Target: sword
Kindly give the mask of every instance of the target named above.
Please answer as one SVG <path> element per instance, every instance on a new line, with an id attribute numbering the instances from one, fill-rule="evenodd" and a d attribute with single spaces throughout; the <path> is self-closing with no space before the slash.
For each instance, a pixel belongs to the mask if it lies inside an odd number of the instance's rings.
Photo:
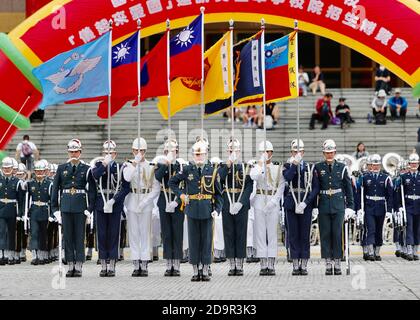
<path id="1" fill-rule="evenodd" d="M 349 237 L 349 222 L 347 218 L 345 221 L 345 239 L 346 243 L 345 248 L 346 269 L 346 274 L 349 275 L 350 275 L 350 256 Z"/>
<path id="2" fill-rule="evenodd" d="M 58 257 L 59 265 L 59 276 L 60 278 L 63 277 L 62 257 L 62 225 L 59 221 L 58 224 L 58 240 L 59 258 Z"/>

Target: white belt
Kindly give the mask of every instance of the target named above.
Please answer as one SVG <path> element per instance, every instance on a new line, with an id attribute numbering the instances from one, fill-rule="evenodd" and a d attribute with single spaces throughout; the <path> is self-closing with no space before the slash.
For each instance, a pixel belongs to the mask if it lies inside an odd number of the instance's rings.
<path id="1" fill-rule="evenodd" d="M 375 196 L 366 196 L 366 199 L 375 201 L 379 201 L 386 200 L 385 197 Z"/>
<path id="2" fill-rule="evenodd" d="M 2 202 L 6 204 L 11 203 L 15 203 L 18 201 L 15 199 L 11 199 L 3 198 L 5 199 L 0 199 L 0 202 Z"/>
<path id="3" fill-rule="evenodd" d="M 33 201 L 32 204 L 38 206 L 48 206 L 48 203 L 46 202 L 37 201 Z"/>
<path id="4" fill-rule="evenodd" d="M 332 195 L 342 192 L 342 189 L 340 188 L 338 189 L 332 189 L 324 190 L 320 190 L 320 194 L 323 194 L 331 196 Z"/>
<path id="5" fill-rule="evenodd" d="M 65 189 L 64 188 L 63 193 L 68 194 L 74 195 L 75 194 L 85 194 L 86 192 L 86 190 L 72 188 L 70 189 Z"/>
<path id="6" fill-rule="evenodd" d="M 418 195 L 406 195 L 405 197 L 412 200 L 419 200 L 420 198 L 420 196 Z"/>

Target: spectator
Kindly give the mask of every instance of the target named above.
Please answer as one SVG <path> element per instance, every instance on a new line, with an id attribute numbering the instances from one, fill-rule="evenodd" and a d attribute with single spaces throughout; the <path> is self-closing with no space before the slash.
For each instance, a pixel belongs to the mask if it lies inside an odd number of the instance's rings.
<path id="1" fill-rule="evenodd" d="M 391 120 L 394 121 L 397 117 L 401 118 L 402 121 L 405 121 L 405 119 L 407 111 L 407 99 L 401 96 L 401 90 L 400 88 L 396 88 L 394 97 L 392 97 L 388 100 L 388 104 L 390 108 L 391 116 Z"/>
<path id="2" fill-rule="evenodd" d="M 240 121 L 241 116 L 241 112 L 239 108 L 235 107 L 234 108 L 234 113 L 235 121 L 238 122 Z M 232 109 L 230 108 L 225 111 L 224 116 L 228 118 L 228 122 L 230 123 L 231 121 L 232 113 Z"/>
<path id="3" fill-rule="evenodd" d="M 383 65 L 380 65 L 376 72 L 375 77 L 375 93 L 377 93 L 381 90 L 385 90 L 385 92 L 389 95 L 391 91 L 391 87 L 390 80 L 391 82 L 390 73 Z"/>
<path id="4" fill-rule="evenodd" d="M 315 120 L 321 121 L 323 125 L 322 126 L 321 130 L 327 129 L 328 125 L 329 122 L 333 115 L 331 109 L 331 100 L 333 96 L 332 94 L 328 93 L 326 94 L 325 94 L 323 98 L 319 99 L 318 100 L 316 104 L 316 113 L 313 113 L 311 117 L 309 129 L 312 130 L 316 127 L 314 127 L 315 123 Z"/>
<path id="5" fill-rule="evenodd" d="M 39 159 L 39 153 L 35 144 L 28 139 L 30 139 L 29 135 L 24 135 L 23 137 L 23 141 L 19 143 L 16 149 L 16 153 L 15 156 L 16 160 L 20 160 L 26 167 L 28 171 L 32 171 L 32 166 L 34 158 L 37 160 Z"/>
<path id="6" fill-rule="evenodd" d="M 385 90 L 381 89 L 378 93 L 377 96 L 375 96 L 371 104 L 372 110 L 374 116 L 375 118 L 378 113 L 383 113 L 384 116 L 386 116 L 387 111 L 387 107 L 386 94 Z"/>
<path id="7" fill-rule="evenodd" d="M 256 127 L 257 122 L 258 118 L 257 110 L 255 105 L 251 106 L 248 106 L 246 111 L 243 115 L 242 120 L 243 118 L 244 127 Z"/>
<path id="8" fill-rule="evenodd" d="M 307 95 L 308 88 L 309 82 L 309 77 L 307 73 L 305 72 L 304 71 L 303 66 L 300 66 L 298 71 L 298 75 L 299 89 L 303 90 L 302 91 L 302 95 L 306 97 Z"/>
<path id="9" fill-rule="evenodd" d="M 279 119 L 279 110 L 275 103 L 267 103 L 266 106 L 266 117 L 267 123 L 266 125 L 267 129 L 273 129 L 273 126 L 277 124 Z M 258 118 L 257 122 L 258 128 L 263 129 L 264 123 L 264 119 L 263 108 L 261 107 L 258 114 Z"/>
<path id="10" fill-rule="evenodd" d="M 318 86 L 320 90 L 322 95 L 325 95 L 325 92 L 326 86 L 324 82 L 324 76 L 322 72 L 321 71 L 319 66 L 315 66 L 312 74 L 311 75 L 311 82 L 309 86 L 312 91 L 313 95 L 315 95 L 318 88 Z"/>
<path id="11" fill-rule="evenodd" d="M 348 126 L 346 125 L 354 122 L 350 114 L 350 108 L 345 102 L 346 99 L 344 97 L 340 97 L 342 98 L 339 98 L 339 103 L 336 107 L 335 113 L 336 115 L 340 120 L 341 129 L 343 129 L 344 125 Z"/>
<path id="12" fill-rule="evenodd" d="M 368 157 L 369 155 L 369 154 L 366 150 L 366 148 L 363 142 L 360 142 L 357 144 L 356 151 L 351 155 L 357 160 L 363 157 Z"/>

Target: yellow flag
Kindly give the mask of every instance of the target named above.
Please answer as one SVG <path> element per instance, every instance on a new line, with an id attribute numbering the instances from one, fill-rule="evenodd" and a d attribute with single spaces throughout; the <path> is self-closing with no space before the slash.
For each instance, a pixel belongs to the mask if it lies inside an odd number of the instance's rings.
<path id="1" fill-rule="evenodd" d="M 230 30 L 214 45 L 204 53 L 204 99 L 203 103 L 209 103 L 221 99 L 226 99 L 230 97 L 232 93 L 231 82 L 231 51 Z M 177 78 L 171 81 L 170 88 L 171 92 L 170 101 L 170 112 L 171 116 L 184 109 L 201 103 L 201 80 L 193 78 Z M 168 119 L 168 101 L 166 96 L 162 96 L 158 98 L 158 108 L 164 119 Z"/>

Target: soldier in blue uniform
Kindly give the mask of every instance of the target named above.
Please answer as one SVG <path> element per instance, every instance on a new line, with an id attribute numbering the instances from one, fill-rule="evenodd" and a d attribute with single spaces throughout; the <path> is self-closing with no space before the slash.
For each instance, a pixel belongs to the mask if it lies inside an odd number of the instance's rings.
<path id="1" fill-rule="evenodd" d="M 130 185 L 124 178 L 122 174 L 122 166 L 115 161 L 117 156 L 116 145 L 114 141 L 110 140 L 103 144 L 103 157 L 96 159 L 91 163 L 92 167 L 91 172 L 97 184 L 97 195 L 95 204 L 97 240 L 99 255 L 101 266 L 100 277 L 114 277 L 116 262 L 119 257 L 119 249 L 121 214 L 123 209 L 125 197 L 130 191 Z M 109 260 L 109 266 L 106 264 Z"/>
<path id="2" fill-rule="evenodd" d="M 192 146 L 193 159 L 193 163 L 183 167 L 182 171 L 179 172 L 169 180 L 169 186 L 177 196 L 186 205 L 184 211 L 188 218 L 189 252 L 189 262 L 193 265 L 194 273 L 191 281 L 210 281 L 209 269 L 212 259 L 213 219 L 221 213 L 223 205 L 223 199 L 219 176 L 217 167 L 213 167 L 206 158 L 208 145 L 204 141 L 200 140 Z M 179 186 L 183 180 L 185 184 L 185 190 L 182 190 Z M 199 268 L 202 264 L 202 275 L 199 275 Z"/>
<path id="3" fill-rule="evenodd" d="M 24 191 L 19 179 L 13 176 L 13 158 L 7 157 L 2 160 L 2 171 L 3 175 L 0 176 L 0 265 L 8 264 L 13 265 L 14 263 L 14 255 L 16 243 L 16 221 L 22 221 L 24 198 Z"/>
<path id="4" fill-rule="evenodd" d="M 286 216 L 288 231 L 288 241 L 290 249 L 290 257 L 293 262 L 293 268 L 292 275 L 307 275 L 307 264 L 310 257 L 310 237 L 312 218 L 312 212 L 315 200 L 319 192 L 319 182 L 316 171 L 313 170 L 313 166 L 303 160 L 304 150 L 304 141 L 295 139 L 291 143 L 291 162 L 284 164 L 283 175 L 285 180 L 289 185 L 284 197 L 284 208 L 286 212 Z M 300 170 L 300 182 L 299 179 L 299 174 L 298 170 Z"/>
<path id="5" fill-rule="evenodd" d="M 24 229 L 24 225 L 23 221 L 17 221 L 16 230 L 16 250 L 14 258 L 14 263 L 19 264 L 26 261 L 26 253 L 28 240 L 28 236 Z M 26 187 L 27 179 L 27 169 L 24 163 L 19 163 L 17 172 L 15 176 L 20 180 L 21 188 L 26 191 L 27 185 Z"/>
<path id="6" fill-rule="evenodd" d="M 397 218 L 401 218 L 398 213 L 399 211 L 399 199 L 398 195 L 400 194 L 401 190 L 400 191 L 401 185 L 401 175 L 409 172 L 409 167 L 407 162 L 403 160 L 398 165 L 398 170 L 399 174 L 395 175 L 393 179 L 394 190 L 394 197 L 393 195 L 394 203 L 393 226 L 393 241 L 395 245 L 395 256 L 398 257 L 406 258 L 406 250 L 404 242 L 403 244 L 403 239 L 402 232 L 403 228 L 402 221 Z"/>
<path id="7" fill-rule="evenodd" d="M 410 261 L 419 260 L 418 252 L 420 241 L 420 175 L 418 171 L 419 163 L 419 154 L 414 153 L 409 156 L 408 163 L 409 161 L 410 171 L 401 175 L 401 180 L 400 191 L 398 196 L 399 202 L 398 200 L 399 207 L 398 214 L 403 221 L 405 221 L 404 227 L 406 227 L 404 243 L 406 244 L 407 250 L 406 259 Z"/>
<path id="8" fill-rule="evenodd" d="M 164 276 L 180 276 L 180 264 L 183 257 L 183 237 L 184 215 L 181 209 L 182 205 L 181 201 L 168 186 L 170 178 L 177 173 L 182 171 L 182 164 L 177 160 L 178 150 L 178 142 L 174 139 L 170 139 L 164 143 L 164 155 L 159 158 L 155 175 L 156 180 L 160 182 L 161 186 L 161 191 L 157 203 L 159 210 L 160 222 L 163 247 L 163 257 L 166 261 L 167 267 Z M 181 182 L 181 190 L 183 182 Z"/>
<path id="9" fill-rule="evenodd" d="M 318 201 L 318 209 L 319 213 L 318 218 L 321 246 L 321 256 L 326 262 L 326 275 L 333 275 L 333 260 L 334 262 L 334 275 L 341 275 L 342 239 L 342 230 L 344 219 L 350 219 L 354 214 L 354 206 L 352 188 L 351 182 L 345 165 L 337 162 L 334 158 L 336 153 L 336 143 L 329 139 L 323 142 L 323 152 L 325 160 L 316 164 L 315 167 L 316 174 L 319 180 L 320 190 Z"/>
<path id="10" fill-rule="evenodd" d="M 380 250 L 383 243 L 383 227 L 386 214 L 387 215 L 392 215 L 392 210 L 394 205 L 393 194 L 393 185 L 390 176 L 386 173 L 380 171 L 381 167 L 381 157 L 377 153 L 369 157 L 369 163 L 371 166 L 371 170 L 360 177 L 359 188 L 363 188 L 363 198 L 361 198 L 361 189 L 358 193 L 360 200 L 360 204 L 363 200 L 364 208 L 364 213 L 358 211 L 358 214 L 364 214 L 364 224 L 366 235 L 365 245 L 368 247 L 363 250 L 367 253 L 367 260 L 372 261 L 381 261 Z"/>
<path id="11" fill-rule="evenodd" d="M 90 218 L 92 214 L 96 195 L 95 182 L 89 171 L 90 167 L 80 161 L 80 157 L 82 149 L 81 142 L 77 139 L 72 139 L 67 146 L 69 160 L 67 163 L 59 165 L 55 176 L 52 190 L 51 203 L 52 211 L 60 224 L 62 223 L 64 237 L 65 257 L 69 267 L 66 277 L 82 277 L 82 266 L 85 260 L 85 256 L 84 245 L 86 220 Z"/>
<path id="12" fill-rule="evenodd" d="M 58 225 L 57 220 L 54 216 L 53 219 L 49 219 L 49 222 L 47 228 L 47 244 L 49 256 L 49 260 L 52 262 L 57 261 L 58 257 Z M 46 179 L 48 179 L 53 183 L 57 170 L 58 166 L 55 164 L 51 163 L 49 167 L 50 168 L 49 173 Z"/>
<path id="13" fill-rule="evenodd" d="M 243 263 L 246 256 L 247 229 L 248 219 L 248 211 L 250 208 L 250 197 L 253 190 L 253 182 L 249 175 L 249 167 L 239 160 L 241 151 L 239 139 L 231 139 L 228 144 L 228 151 L 229 157 L 226 163 L 220 164 L 219 172 L 224 200 L 222 214 L 223 231 L 226 257 L 229 261 L 230 265 L 228 276 L 243 276 Z"/>
<path id="14" fill-rule="evenodd" d="M 32 265 L 42 265 L 48 262 L 47 231 L 48 222 L 53 222 L 54 218 L 50 209 L 51 201 L 52 181 L 46 178 L 46 171 L 47 167 L 43 161 L 37 161 L 34 166 L 35 178 L 31 180 L 27 183 L 27 190 L 28 194 L 26 198 L 28 200 L 25 209 L 27 208 L 31 226 L 30 233 L 31 237 L 30 243 L 30 247 L 32 251 Z"/>

